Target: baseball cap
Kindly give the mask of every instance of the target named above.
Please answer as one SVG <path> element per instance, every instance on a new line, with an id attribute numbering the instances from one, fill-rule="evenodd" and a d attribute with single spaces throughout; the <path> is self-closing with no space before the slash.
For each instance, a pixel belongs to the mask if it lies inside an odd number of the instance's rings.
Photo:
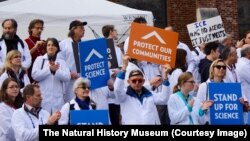
<path id="1" fill-rule="evenodd" d="M 71 22 L 69 28 L 70 31 L 73 27 L 79 26 L 83 26 L 87 25 L 87 22 L 82 22 L 78 20 L 75 20 Z"/>
<path id="2" fill-rule="evenodd" d="M 139 76 L 137 75 L 143 76 L 143 73 L 139 70 L 132 70 L 129 74 L 129 78 L 135 76 Z"/>

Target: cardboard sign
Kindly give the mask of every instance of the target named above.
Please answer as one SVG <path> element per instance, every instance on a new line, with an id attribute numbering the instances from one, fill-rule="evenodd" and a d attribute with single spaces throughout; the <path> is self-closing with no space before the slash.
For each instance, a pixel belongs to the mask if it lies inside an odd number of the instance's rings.
<path id="1" fill-rule="evenodd" d="M 114 45 L 113 39 L 107 39 L 107 46 L 108 60 L 109 61 L 111 66 L 110 69 L 116 68 L 120 67 L 118 65 L 116 53 Z"/>
<path id="2" fill-rule="evenodd" d="M 216 17 L 211 18 L 201 21 L 193 23 L 187 25 L 187 27 L 189 34 L 193 47 L 195 47 L 203 43 L 206 43 L 218 40 L 223 39 L 226 37 L 226 33 L 220 16 L 216 16 Z"/>
<path id="3" fill-rule="evenodd" d="M 241 87 L 240 83 L 208 83 L 209 88 L 209 99 L 214 101 L 214 103 L 210 109 L 210 120 L 212 125 L 242 125 L 244 124 L 243 115 L 243 106 L 240 102 L 239 99 L 242 95 L 241 91 Z"/>
<path id="4" fill-rule="evenodd" d="M 174 67 L 175 65 L 176 51 L 178 39 L 178 33 L 167 31 L 163 29 L 153 27 L 144 25 L 145 24 L 132 23 L 131 26 L 130 38 L 129 39 L 128 55 L 133 58 L 150 62 L 163 65 L 167 63 Z"/>
<path id="5" fill-rule="evenodd" d="M 108 111 L 109 110 L 71 110 L 70 113 L 70 125 L 107 125 L 109 124 Z"/>
<path id="6" fill-rule="evenodd" d="M 107 86 L 107 82 L 110 76 L 109 77 L 109 72 L 107 56 L 107 43 L 105 38 L 101 38 L 103 39 L 98 39 L 87 41 L 81 42 L 79 45 L 80 56 L 80 60 L 81 76 L 87 78 L 91 81 L 91 89 L 94 89 L 99 88 L 105 86 Z"/>

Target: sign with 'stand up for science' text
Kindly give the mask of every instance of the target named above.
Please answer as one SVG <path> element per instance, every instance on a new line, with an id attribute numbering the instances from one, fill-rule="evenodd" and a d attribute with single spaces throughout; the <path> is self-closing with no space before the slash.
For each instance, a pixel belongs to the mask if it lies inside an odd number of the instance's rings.
<path id="1" fill-rule="evenodd" d="M 243 115 L 243 106 L 240 102 L 239 98 L 242 97 L 241 88 L 241 87 L 240 83 L 208 83 L 209 88 L 209 99 L 214 101 L 214 103 L 210 109 L 210 120 L 212 125 L 242 125 L 244 124 Z"/>
<path id="2" fill-rule="evenodd" d="M 131 23 L 131 30 L 130 34 L 129 39 L 128 55 L 133 58 L 140 60 L 142 60 L 153 63 L 163 65 L 167 63 L 171 65 L 171 67 L 175 67 L 176 51 L 178 39 L 178 33 L 174 32 L 167 31 L 163 29 L 153 27 L 142 24 L 135 23 Z"/>
<path id="3" fill-rule="evenodd" d="M 193 47 L 195 47 L 203 43 L 206 43 L 218 40 L 223 39 L 226 37 L 226 33 L 222 22 L 221 16 L 217 16 L 212 18 L 211 18 L 201 21 L 193 23 L 187 25 L 187 27 L 189 34 Z"/>

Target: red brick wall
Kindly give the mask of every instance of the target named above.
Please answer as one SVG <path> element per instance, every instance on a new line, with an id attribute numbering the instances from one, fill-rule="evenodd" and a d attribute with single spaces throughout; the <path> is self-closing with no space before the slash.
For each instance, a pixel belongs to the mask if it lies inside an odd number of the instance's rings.
<path id="1" fill-rule="evenodd" d="M 237 0 L 166 0 L 167 2 L 167 25 L 170 25 L 174 27 L 179 34 L 179 40 L 182 41 L 187 44 L 191 47 L 191 43 L 186 26 L 186 25 L 191 23 L 196 22 L 196 9 L 199 8 L 217 8 L 220 15 L 221 15 L 224 25 L 226 32 L 232 34 L 235 40 L 235 42 L 238 38 L 239 33 L 238 28 L 238 17 Z M 119 2 L 119 0 L 109 0 L 115 2 Z"/>
<path id="2" fill-rule="evenodd" d="M 169 25 L 173 26 L 175 30 L 179 33 L 179 40 L 191 46 L 191 42 L 189 37 L 186 25 L 190 23 L 192 23 L 196 21 L 196 0 L 167 0 L 167 17 L 168 25 Z"/>
<path id="3" fill-rule="evenodd" d="M 189 38 L 186 26 L 188 24 L 196 21 L 196 9 L 199 8 L 217 8 L 220 15 L 221 15 L 226 32 L 232 34 L 235 40 L 239 39 L 238 38 L 238 21 L 237 0 L 228 0 L 224 1 L 220 0 L 167 0 L 167 4 L 168 24 L 173 26 L 175 27 L 177 32 L 179 32 L 179 39 L 184 42 L 190 46 L 191 46 L 191 42 Z"/>

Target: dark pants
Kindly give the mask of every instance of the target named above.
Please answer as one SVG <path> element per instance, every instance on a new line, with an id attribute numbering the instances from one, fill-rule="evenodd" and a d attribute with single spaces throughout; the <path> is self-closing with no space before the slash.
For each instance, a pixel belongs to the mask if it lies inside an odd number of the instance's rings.
<path id="1" fill-rule="evenodd" d="M 170 119 L 168 113 L 168 109 L 167 105 L 157 105 L 157 109 L 159 116 L 161 124 L 162 125 L 170 125 Z"/>
<path id="2" fill-rule="evenodd" d="M 109 104 L 109 113 L 111 124 L 112 125 L 120 125 L 120 105 L 113 104 Z"/>

